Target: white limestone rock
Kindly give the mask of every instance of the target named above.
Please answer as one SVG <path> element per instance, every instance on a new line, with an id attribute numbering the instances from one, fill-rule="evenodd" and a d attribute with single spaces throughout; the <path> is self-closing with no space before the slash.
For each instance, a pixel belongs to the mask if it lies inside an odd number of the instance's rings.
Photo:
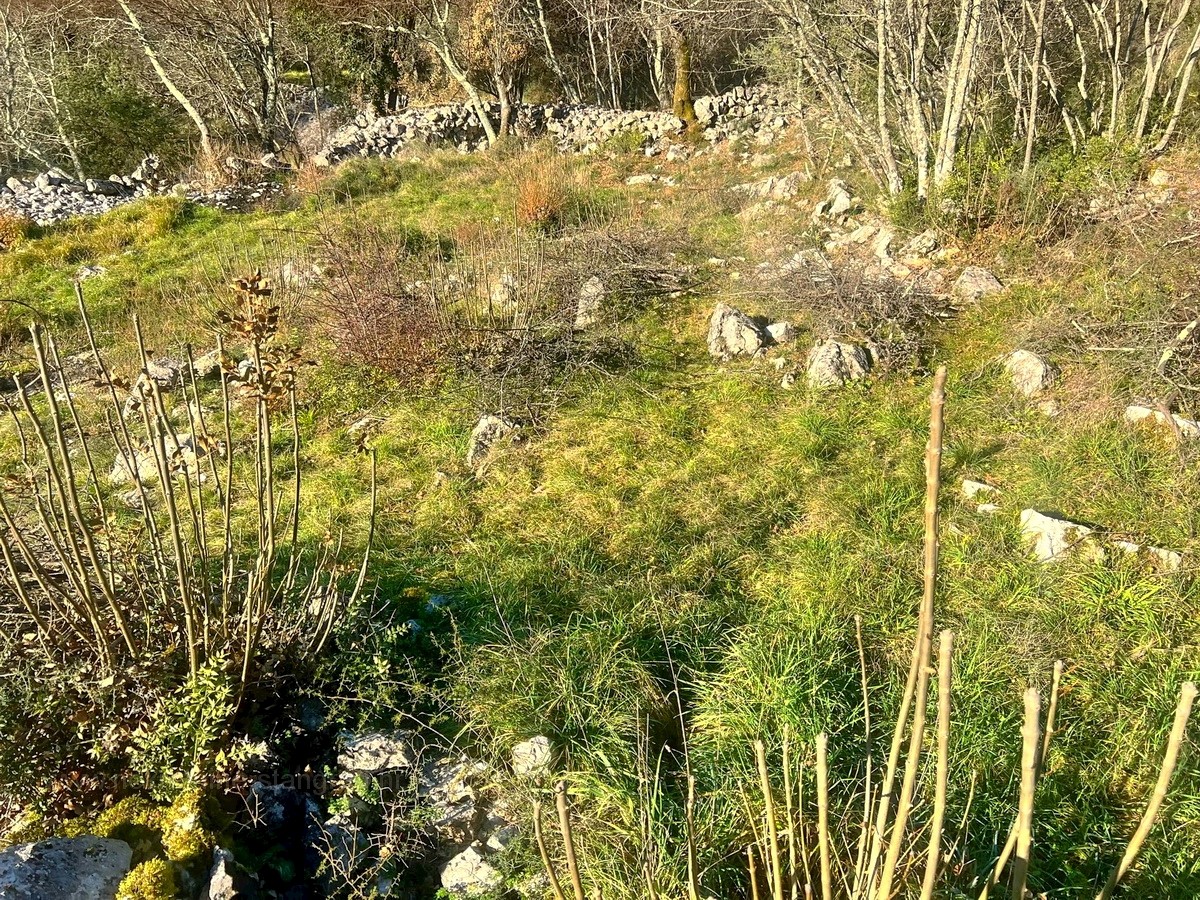
<path id="1" fill-rule="evenodd" d="M 12 846 L 0 852 L 0 897 L 4 900 L 114 900 L 119 885 L 131 868 L 132 850 L 124 841 L 85 836 L 73 838 L 55 838 L 34 843 Z"/>
<path id="2" fill-rule="evenodd" d="M 978 301 L 1002 292 L 1004 288 L 1000 281 L 988 270 L 978 266 L 967 266 L 955 282 L 952 290 L 955 297 L 965 301 Z"/>
<path id="3" fill-rule="evenodd" d="M 806 375 L 809 385 L 816 388 L 836 387 L 867 376 L 873 364 L 872 354 L 868 348 L 858 345 L 840 342 L 832 339 L 815 346 L 809 351 L 806 367 Z"/>
<path id="4" fill-rule="evenodd" d="M 1043 562 L 1056 562 L 1080 551 L 1090 558 L 1103 558 L 1103 550 L 1093 538 L 1094 530 L 1079 523 L 1047 515 L 1032 509 L 1024 509 L 1020 515 L 1020 528 L 1035 558 Z"/>
<path id="5" fill-rule="evenodd" d="M 1023 349 L 1019 349 L 1014 351 L 1005 358 L 1004 365 L 1012 380 L 1014 388 L 1023 396 L 1031 398 L 1052 385 L 1055 377 L 1055 371 L 1049 362 L 1037 354 Z"/>
<path id="6" fill-rule="evenodd" d="M 710 319 L 707 341 L 709 352 L 713 357 L 724 360 L 739 356 L 754 356 L 765 344 L 764 335 L 752 318 L 740 310 L 720 301 L 716 306 Z"/>

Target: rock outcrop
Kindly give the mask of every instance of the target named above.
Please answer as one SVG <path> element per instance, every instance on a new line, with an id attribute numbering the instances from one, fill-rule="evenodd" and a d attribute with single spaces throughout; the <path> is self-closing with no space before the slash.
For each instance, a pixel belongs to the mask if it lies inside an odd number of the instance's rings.
<path id="1" fill-rule="evenodd" d="M 130 868 L 132 860 L 132 849 L 124 841 L 90 837 L 56 838 L 29 844 L 12 846 L 0 852 L 0 897 L 4 900 L 114 900 L 118 887 Z"/>

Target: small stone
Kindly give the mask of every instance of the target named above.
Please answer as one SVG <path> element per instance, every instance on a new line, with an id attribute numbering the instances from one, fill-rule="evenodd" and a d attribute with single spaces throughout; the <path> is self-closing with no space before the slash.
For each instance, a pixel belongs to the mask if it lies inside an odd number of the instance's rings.
<path id="1" fill-rule="evenodd" d="M 519 834 L 517 826 L 498 816 L 493 815 L 488 817 L 483 830 L 486 835 L 485 846 L 493 852 L 504 852 L 515 840 Z"/>
<path id="2" fill-rule="evenodd" d="M 865 378 L 872 366 L 872 354 L 867 348 L 834 340 L 829 340 L 812 348 L 808 355 L 806 370 L 807 381 L 812 387 L 823 388 L 840 386 L 848 382 Z"/>
<path id="3" fill-rule="evenodd" d="M 1163 426 L 1177 428 L 1180 436 L 1189 439 L 1200 437 L 1200 422 L 1184 418 L 1174 414 L 1168 415 L 1162 410 L 1142 405 L 1129 405 L 1125 412 L 1125 420 L 1132 424 L 1142 423 L 1148 420 Z"/>
<path id="4" fill-rule="evenodd" d="M 792 323 L 785 321 L 772 323 L 767 326 L 767 331 L 773 343 L 778 344 L 784 344 L 792 342 L 795 339 L 797 331 L 795 327 Z"/>
<path id="5" fill-rule="evenodd" d="M 1179 571 L 1183 558 L 1181 553 L 1157 547 L 1146 547 L 1137 543 L 1125 540 L 1113 540 L 1113 546 L 1124 553 L 1144 558 L 1151 562 L 1155 567 L 1163 571 L 1173 573 Z"/>
<path id="6" fill-rule="evenodd" d="M 221 367 L 221 358 L 219 350 L 212 350 L 198 357 L 193 360 L 193 371 L 196 377 L 200 379 L 205 379 L 219 374 Z"/>
<path id="7" fill-rule="evenodd" d="M 963 479 L 961 487 L 963 495 L 966 499 L 975 499 L 986 497 L 998 496 L 1000 492 L 997 488 L 986 483 L 969 479 Z"/>
<path id="8" fill-rule="evenodd" d="M 1015 389 L 1024 396 L 1031 398 L 1052 385 L 1054 380 L 1054 369 L 1043 357 L 1029 351 L 1018 349 L 1005 358 L 1005 367 L 1011 378 Z"/>
<path id="9" fill-rule="evenodd" d="M 214 852 L 214 862 L 206 885 L 200 896 L 200 900 L 253 900 L 257 895 L 257 886 L 254 881 L 235 861 L 233 853 L 218 847 Z"/>
<path id="10" fill-rule="evenodd" d="M 511 756 L 512 767 L 515 774 L 524 777 L 538 777 L 547 774 L 550 769 L 552 757 L 552 750 L 549 738 L 541 734 L 515 745 L 512 749 Z"/>
<path id="11" fill-rule="evenodd" d="M 1078 549 L 1083 549 L 1089 558 L 1103 558 L 1103 550 L 1090 539 L 1094 532 L 1088 526 L 1044 514 L 1032 509 L 1024 509 L 1020 515 L 1020 526 L 1034 556 L 1041 562 L 1059 561 Z"/>
<path id="12" fill-rule="evenodd" d="M 440 877 L 443 888 L 452 894 L 462 896 L 476 896 L 496 890 L 502 885 L 501 873 L 487 861 L 478 845 L 471 845 L 448 861 L 441 869 Z"/>
<path id="13" fill-rule="evenodd" d="M 91 278 L 103 276 L 107 271 L 104 266 L 96 265 L 83 265 L 76 273 L 76 279 L 80 281 L 84 281 Z"/>
<path id="14" fill-rule="evenodd" d="M 471 434 L 466 459 L 467 465 L 474 469 L 478 469 L 486 459 L 494 445 L 502 439 L 516 433 L 519 429 L 518 425 L 500 416 L 488 414 L 480 418 Z"/>
<path id="15" fill-rule="evenodd" d="M 994 295 L 1003 291 L 1003 285 L 985 268 L 973 266 L 967 266 L 955 282 L 952 290 L 955 297 L 965 301 L 977 301 Z"/>
<path id="16" fill-rule="evenodd" d="M 904 244 L 897 255 L 903 260 L 930 257 L 939 247 L 939 239 L 935 230 L 929 229 L 917 235 Z"/>
<path id="17" fill-rule="evenodd" d="M 490 304 L 496 310 L 503 313 L 512 313 L 518 305 L 518 285 L 516 277 L 509 273 L 503 273 L 493 285 L 489 293 Z"/>
<path id="18" fill-rule="evenodd" d="M 598 276 L 592 276 L 581 286 L 576 311 L 574 325 L 575 329 L 586 329 L 597 323 L 606 294 L 605 284 Z"/>

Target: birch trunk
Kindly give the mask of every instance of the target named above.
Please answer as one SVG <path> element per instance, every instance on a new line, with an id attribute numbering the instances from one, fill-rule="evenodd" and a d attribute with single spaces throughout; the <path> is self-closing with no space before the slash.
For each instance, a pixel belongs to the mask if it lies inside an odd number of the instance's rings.
<path id="1" fill-rule="evenodd" d="M 143 52 L 164 87 L 193 123 L 197 131 L 203 155 L 210 162 L 216 157 L 211 139 L 211 134 L 208 124 L 203 116 L 192 102 L 182 91 L 164 68 L 156 50 L 146 34 L 138 18 L 126 0 L 117 0 Z"/>
<path id="2" fill-rule="evenodd" d="M 1035 45 L 1030 70 L 1030 94 L 1028 122 L 1022 172 L 1027 175 L 1031 167 L 1034 144 L 1036 136 L 1037 117 L 1041 79 L 1042 58 L 1044 43 L 1044 25 L 1047 0 L 1040 0 L 1038 15 L 1034 25 L 1035 37 Z"/>

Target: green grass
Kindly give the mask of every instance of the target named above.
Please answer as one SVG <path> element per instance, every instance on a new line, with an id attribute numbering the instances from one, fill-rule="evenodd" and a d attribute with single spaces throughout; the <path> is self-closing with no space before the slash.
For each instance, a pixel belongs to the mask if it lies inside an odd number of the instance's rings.
<path id="1" fill-rule="evenodd" d="M 613 376 L 582 375 L 525 443 L 499 452 L 478 477 L 461 462 L 479 407 L 472 380 L 453 377 L 432 391 L 410 392 L 334 363 L 315 339 L 303 420 L 312 489 L 310 534 L 362 519 L 365 481 L 343 428 L 362 412 L 380 415 L 379 602 L 396 621 L 419 616 L 426 592 L 451 595 L 450 613 L 425 618 L 431 630 L 416 640 L 395 629 L 350 623 L 325 682 L 347 721 L 402 720 L 414 701 L 496 758 L 534 732 L 550 735 L 576 788 L 586 877 L 603 883 L 609 900 L 640 896 L 627 850 L 641 842 L 638 805 L 649 805 L 662 848 L 663 887 L 682 885 L 679 702 L 699 788 L 705 884 L 725 897 L 745 890 L 744 864 L 734 855 L 747 831 L 738 786 L 754 784 L 750 741 L 761 737 L 776 754 L 786 726 L 797 743 L 828 730 L 841 801 L 861 771 L 862 723 L 852 616 L 862 615 L 880 737 L 902 681 L 921 588 L 920 566 L 928 378 L 901 374 L 831 393 L 782 392 L 774 368 L 752 363 L 717 366 L 703 352 L 704 317 L 726 286 L 718 280 L 634 316 L 622 330 L 640 349 L 640 365 Z M 1027 558 L 1016 525 L 1022 507 L 1051 510 L 1196 557 L 1195 510 L 1200 503 L 1197 454 L 1120 421 L 1126 397 L 1146 384 L 1144 371 L 1080 351 L 1069 322 L 1081 313 L 1137 318 L 1141 311 L 1104 298 L 1118 276 L 1128 299 L 1159 310 L 1179 286 L 1135 265 L 1125 244 L 1109 252 L 1118 271 L 1065 280 L 1043 272 L 995 302 L 967 311 L 936 333 L 935 360 L 950 366 L 939 623 L 958 634 L 950 823 L 960 821 L 972 776 L 977 780 L 964 876 L 988 866 L 1015 813 L 1021 691 L 1031 682 L 1046 687 L 1054 659 L 1068 660 L 1067 690 L 1040 800 L 1032 885 L 1057 897 L 1089 897 L 1115 860 L 1152 783 L 1180 681 L 1200 676 L 1200 600 L 1190 572 L 1161 576 L 1127 561 L 1042 566 Z M 153 326 L 165 344 L 204 334 L 203 304 L 190 294 L 239 263 L 269 259 L 281 232 L 301 242 L 324 217 L 354 213 L 446 240 L 471 223 L 511 219 L 520 160 L 493 161 L 447 154 L 426 163 L 354 163 L 289 213 L 230 216 L 157 202 L 47 233 L 3 261 L 12 293 L 69 329 L 73 305 L 66 276 L 85 256 L 110 268 L 87 288 L 118 344 L 129 337 L 121 318 L 171 299 Z M 762 174 L 722 170 L 720 159 L 688 164 L 698 191 L 624 191 L 618 182 L 637 160 L 572 162 L 594 176 L 596 203 L 691 233 L 698 256 L 749 253 L 771 239 L 753 233 L 709 190 Z M 1159 825 L 1128 889 L 1130 897 L 1183 897 L 1200 891 L 1200 759 L 1189 749 L 1177 776 L 1165 825 Z M 1053 419 L 1013 395 L 995 358 L 1033 337 L 1061 365 L 1064 413 Z M 956 495 L 962 477 L 988 480 L 1002 489 L 1000 514 L 982 517 Z M 662 764 L 660 789 L 645 797 L 645 773 Z M 780 222 L 784 240 L 799 240 L 795 223 Z"/>

